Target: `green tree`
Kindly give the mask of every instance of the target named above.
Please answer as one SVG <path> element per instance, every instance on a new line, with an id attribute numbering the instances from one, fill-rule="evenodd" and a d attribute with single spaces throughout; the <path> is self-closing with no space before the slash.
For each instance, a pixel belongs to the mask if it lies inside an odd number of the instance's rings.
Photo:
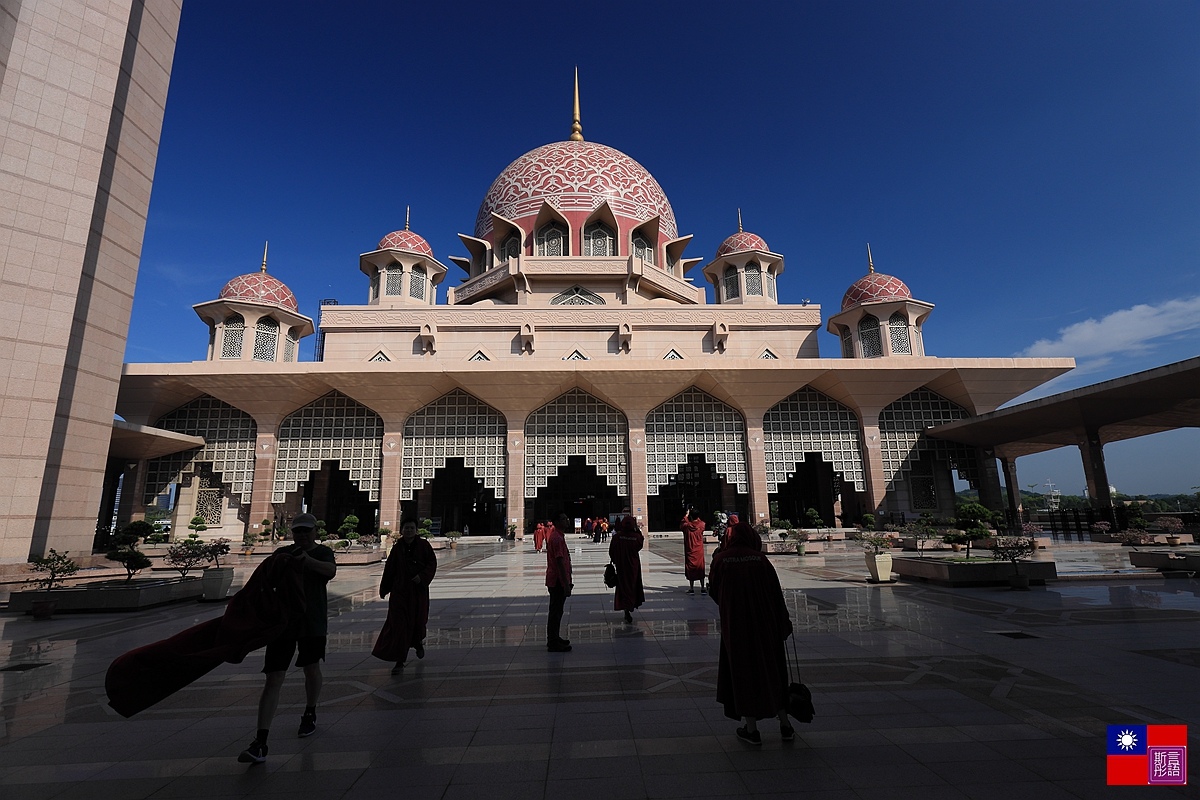
<path id="1" fill-rule="evenodd" d="M 137 523 L 131 523 L 120 530 L 113 540 L 113 546 L 106 553 L 106 559 L 120 563 L 127 573 L 126 581 L 129 582 L 136 573 L 152 565 L 150 559 L 138 549 L 138 536 L 134 527 Z"/>

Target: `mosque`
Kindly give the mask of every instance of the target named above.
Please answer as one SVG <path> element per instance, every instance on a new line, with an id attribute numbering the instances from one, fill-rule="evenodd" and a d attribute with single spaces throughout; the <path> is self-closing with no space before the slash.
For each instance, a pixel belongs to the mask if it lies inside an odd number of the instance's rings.
<path id="1" fill-rule="evenodd" d="M 666 194 L 651 174 L 628 154 L 583 138 L 577 89 L 570 138 L 535 148 L 511 162 L 486 190 L 470 234 L 458 234 L 466 254 L 439 260 L 426 240 L 407 223 L 358 256 L 358 274 L 347 268 L 343 280 L 360 285 L 362 304 L 321 305 L 318 323 L 300 313 L 296 296 L 266 268 L 231 278 L 216 298 L 192 306 L 208 332 L 207 360 L 193 363 L 124 365 L 116 406 L 125 449 L 111 456 L 103 506 L 111 511 L 120 484 L 119 519 L 139 518 L 157 498 L 172 495 L 177 530 L 199 514 L 212 534 L 234 538 L 308 509 L 333 528 L 353 512 L 364 532 L 395 526 L 406 512 L 436 519 L 441 529 L 495 535 L 565 511 L 574 518 L 630 510 L 651 530 L 674 530 L 684 508 L 736 511 L 756 522 L 775 516 L 799 521 L 813 507 L 829 525 L 854 524 L 866 513 L 953 514 L 955 472 L 995 508 L 1003 507 L 994 453 L 925 435 L 926 428 L 986 413 L 1075 366 L 1072 359 L 940 358 L 926 353 L 923 333 L 935 306 L 915 297 L 903 280 L 873 269 L 851 283 L 827 321 L 817 304 L 781 304 L 776 288 L 786 257 L 740 225 L 709 257 L 691 256 Z M 841 341 L 837 357 L 821 356 L 817 333 L 822 324 Z M 316 334 L 316 361 L 298 361 L 300 339 Z M 440 291 L 453 268 L 463 272 L 461 284 Z M 713 287 L 711 304 L 697 275 Z"/>

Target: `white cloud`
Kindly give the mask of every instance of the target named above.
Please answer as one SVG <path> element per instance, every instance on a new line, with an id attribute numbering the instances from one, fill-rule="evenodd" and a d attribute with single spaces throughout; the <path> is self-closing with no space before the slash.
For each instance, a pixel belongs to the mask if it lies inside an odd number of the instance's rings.
<path id="1" fill-rule="evenodd" d="M 1171 300 L 1156 306 L 1142 304 L 1113 312 L 1100 319 L 1089 319 L 1058 330 L 1058 339 L 1040 339 L 1018 355 L 1028 357 L 1074 357 L 1081 360 L 1102 359 L 1118 354 L 1144 353 L 1154 349 L 1153 341 L 1200 329 L 1200 296 Z"/>

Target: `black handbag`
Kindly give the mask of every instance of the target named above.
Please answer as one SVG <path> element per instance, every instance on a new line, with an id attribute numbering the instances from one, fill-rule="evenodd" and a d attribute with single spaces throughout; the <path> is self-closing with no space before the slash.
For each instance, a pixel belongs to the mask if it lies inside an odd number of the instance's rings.
<path id="1" fill-rule="evenodd" d="M 811 723 L 815 715 L 811 691 L 803 683 L 799 676 L 799 666 L 795 648 L 794 633 L 792 637 L 792 645 L 793 655 L 796 662 L 796 680 L 789 682 L 786 698 L 786 710 L 789 716 L 802 723 Z M 791 676 L 791 663 L 789 663 L 789 680 Z"/>
<path id="2" fill-rule="evenodd" d="M 615 588 L 617 584 L 617 572 L 614 564 L 610 561 L 605 568 L 603 581 L 606 587 L 611 588 Z"/>

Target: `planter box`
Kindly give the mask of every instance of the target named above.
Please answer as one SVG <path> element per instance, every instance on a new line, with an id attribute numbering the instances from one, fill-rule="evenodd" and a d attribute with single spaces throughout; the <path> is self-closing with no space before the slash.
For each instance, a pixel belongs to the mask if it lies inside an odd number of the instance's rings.
<path id="1" fill-rule="evenodd" d="M 977 586 L 1007 586 L 1013 573 L 1013 566 L 1009 561 L 962 562 L 939 558 L 928 558 L 894 557 L 892 570 L 903 579 L 927 582 L 954 587 Z M 1020 561 L 1020 574 L 1029 576 L 1032 585 L 1044 585 L 1047 580 L 1057 579 L 1056 564 L 1052 561 Z"/>
<path id="2" fill-rule="evenodd" d="M 358 548 L 357 550 L 341 551 L 335 551 L 336 562 L 339 566 L 346 565 L 364 565 L 377 563 L 381 561 L 383 557 L 383 549 L 365 550 Z"/>
<path id="3" fill-rule="evenodd" d="M 1177 570 L 1194 571 L 1200 571 L 1200 553 L 1183 553 L 1176 551 L 1144 551 L 1138 550 L 1129 552 L 1130 563 L 1136 567 L 1153 568 L 1162 571 L 1173 571 Z"/>
<path id="4" fill-rule="evenodd" d="M 28 613 L 35 600 L 55 600 L 57 612 L 86 611 L 110 612 L 138 610 L 188 600 L 198 600 L 202 594 L 202 582 L 200 577 L 189 577 L 185 579 L 136 579 L 131 582 L 120 581 L 103 581 L 60 589 L 14 592 L 10 597 L 9 610 Z"/>
<path id="5" fill-rule="evenodd" d="M 972 548 L 976 547 L 990 550 L 995 547 L 995 537 L 989 537 L 989 538 L 973 541 Z M 1031 538 L 1033 538 L 1038 549 L 1046 549 L 1050 547 L 1053 539 L 1049 536 L 1036 536 Z"/>

